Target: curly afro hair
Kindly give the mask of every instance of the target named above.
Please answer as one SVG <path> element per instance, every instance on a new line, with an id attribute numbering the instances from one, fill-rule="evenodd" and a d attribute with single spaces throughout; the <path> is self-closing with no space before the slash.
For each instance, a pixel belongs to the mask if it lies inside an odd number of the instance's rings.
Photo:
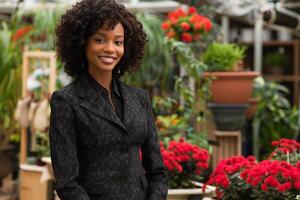
<path id="1" fill-rule="evenodd" d="M 75 78 L 87 70 L 87 61 L 85 53 L 85 46 L 88 39 L 91 36 L 100 28 L 104 26 L 112 30 L 119 23 L 123 24 L 125 38 L 124 45 L 124 54 L 120 61 L 113 70 L 113 74 L 118 77 L 122 76 L 126 71 L 131 72 L 138 68 L 142 61 L 144 54 L 144 48 L 147 41 L 146 36 L 141 23 L 137 21 L 136 17 L 125 9 L 123 5 L 118 4 L 113 0 L 83 0 L 75 5 L 62 16 L 56 28 L 56 49 L 58 58 L 60 58 L 64 65 L 64 68 L 67 74 Z"/>

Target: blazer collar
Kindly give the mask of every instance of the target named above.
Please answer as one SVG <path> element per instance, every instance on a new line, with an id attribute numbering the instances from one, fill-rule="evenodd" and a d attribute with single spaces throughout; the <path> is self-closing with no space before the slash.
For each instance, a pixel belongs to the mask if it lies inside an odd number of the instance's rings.
<path id="1" fill-rule="evenodd" d="M 119 87 L 119 92 L 123 99 L 124 110 L 123 123 L 117 115 L 108 101 L 106 101 L 104 96 L 102 96 L 106 94 L 103 92 L 101 93 L 97 92 L 88 79 L 87 75 L 80 75 L 75 82 L 76 91 L 79 98 L 79 104 L 83 107 L 99 116 L 104 118 L 112 122 L 127 131 L 127 129 L 137 116 L 134 114 L 137 114 L 133 112 L 136 104 L 138 100 L 134 90 L 116 79 L 115 82 Z"/>

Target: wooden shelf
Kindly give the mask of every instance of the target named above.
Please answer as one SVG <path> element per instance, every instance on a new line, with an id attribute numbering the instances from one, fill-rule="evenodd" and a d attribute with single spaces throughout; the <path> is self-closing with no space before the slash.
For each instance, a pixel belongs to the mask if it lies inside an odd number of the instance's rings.
<path id="1" fill-rule="evenodd" d="M 289 60 L 284 70 L 285 74 L 281 75 L 274 75 L 266 73 L 267 72 L 266 67 L 262 66 L 262 76 L 267 80 L 272 81 L 279 82 L 289 87 L 290 93 L 289 99 L 291 103 L 297 106 L 299 101 L 300 91 L 300 40 L 295 40 L 288 41 L 277 41 L 279 40 L 267 41 L 262 43 L 263 47 L 263 54 L 265 55 L 269 52 L 277 51 L 281 48 L 284 48 L 284 51 Z M 245 59 L 245 63 L 247 63 L 247 66 L 254 66 L 254 55 L 253 50 L 254 46 L 254 42 L 243 42 L 239 44 L 249 47 L 247 51 L 247 56 Z M 262 59 L 264 60 L 264 56 Z"/>
<path id="2" fill-rule="evenodd" d="M 264 47 L 265 46 L 292 46 L 300 43 L 299 42 L 298 40 L 284 41 L 280 41 L 274 40 L 276 41 L 267 41 L 262 43 Z M 252 46 L 254 45 L 254 41 L 252 42 L 242 42 L 239 44 L 243 45 Z"/>
<path id="3" fill-rule="evenodd" d="M 279 81 L 285 81 L 289 82 L 298 81 L 300 80 L 300 77 L 292 75 L 263 75 L 264 78 L 268 80 Z"/>

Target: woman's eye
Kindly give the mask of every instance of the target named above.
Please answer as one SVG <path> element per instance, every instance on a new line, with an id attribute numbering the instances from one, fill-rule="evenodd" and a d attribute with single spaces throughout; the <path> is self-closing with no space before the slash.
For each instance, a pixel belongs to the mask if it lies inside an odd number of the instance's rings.
<path id="1" fill-rule="evenodd" d="M 101 39 L 95 39 L 95 42 L 98 43 L 102 43 L 105 42 Z"/>
<path id="2" fill-rule="evenodd" d="M 123 45 L 123 41 L 116 41 L 116 44 L 119 46 Z"/>

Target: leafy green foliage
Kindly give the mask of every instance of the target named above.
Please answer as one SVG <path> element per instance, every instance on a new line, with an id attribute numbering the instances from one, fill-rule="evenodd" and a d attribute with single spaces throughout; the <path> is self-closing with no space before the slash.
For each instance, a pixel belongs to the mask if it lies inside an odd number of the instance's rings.
<path id="1" fill-rule="evenodd" d="M 288 59 L 287 55 L 284 54 L 280 52 L 271 52 L 273 53 L 269 53 L 265 55 L 263 60 L 264 66 L 269 67 L 285 67 L 288 61 Z"/>
<path id="2" fill-rule="evenodd" d="M 26 21 L 31 21 L 33 28 L 32 32 L 31 33 L 27 38 L 25 41 L 25 45 L 28 45 L 30 49 L 50 50 L 54 50 L 55 32 L 55 28 L 58 21 L 60 17 L 64 11 L 64 9 L 58 7 L 54 9 L 42 10 L 36 10 L 28 12 L 29 11 L 19 11 L 16 15 L 16 22 L 18 26 L 25 23 L 23 22 Z"/>
<path id="3" fill-rule="evenodd" d="M 266 155 L 272 152 L 272 148 L 268 146 L 272 141 L 277 140 L 283 137 L 286 138 L 295 138 L 299 130 L 299 122 L 298 124 L 299 113 L 296 107 L 292 107 L 289 102 L 286 96 L 290 92 L 285 86 L 272 82 L 266 82 L 262 79 L 255 81 L 255 95 L 261 97 L 257 107 L 257 111 L 255 115 L 254 119 L 260 121 L 260 145 L 266 150 L 265 155 Z"/>
<path id="4" fill-rule="evenodd" d="M 0 133 L 3 134 L 7 142 L 7 140 L 11 134 L 16 134 L 17 128 L 13 120 L 13 116 L 16 105 L 18 99 L 21 95 L 21 69 L 20 65 L 22 56 L 21 58 L 20 48 L 16 44 L 12 42 L 11 38 L 12 38 L 13 31 L 7 23 L 2 23 L 0 29 L 0 82 Z"/>
<path id="5" fill-rule="evenodd" d="M 153 14 L 147 13 L 138 13 L 136 15 L 138 19 L 143 25 L 144 30 L 147 35 L 148 43 L 146 44 L 145 55 L 141 66 L 139 70 L 130 74 L 125 74 L 123 80 L 127 83 L 131 85 L 143 86 L 146 85 L 154 85 L 158 84 L 160 88 L 165 89 L 169 85 L 168 83 L 172 77 L 172 64 L 171 66 L 172 57 L 171 52 L 167 48 L 164 43 L 164 34 L 162 29 L 160 28 L 162 21 L 159 16 Z"/>
<path id="6" fill-rule="evenodd" d="M 221 43 L 213 42 L 204 53 L 203 56 L 203 62 L 208 66 L 207 71 L 228 71 L 232 70 L 235 63 L 243 58 L 245 54 L 245 48 L 243 47 L 239 47 L 239 46 L 235 44 L 231 44 Z"/>

